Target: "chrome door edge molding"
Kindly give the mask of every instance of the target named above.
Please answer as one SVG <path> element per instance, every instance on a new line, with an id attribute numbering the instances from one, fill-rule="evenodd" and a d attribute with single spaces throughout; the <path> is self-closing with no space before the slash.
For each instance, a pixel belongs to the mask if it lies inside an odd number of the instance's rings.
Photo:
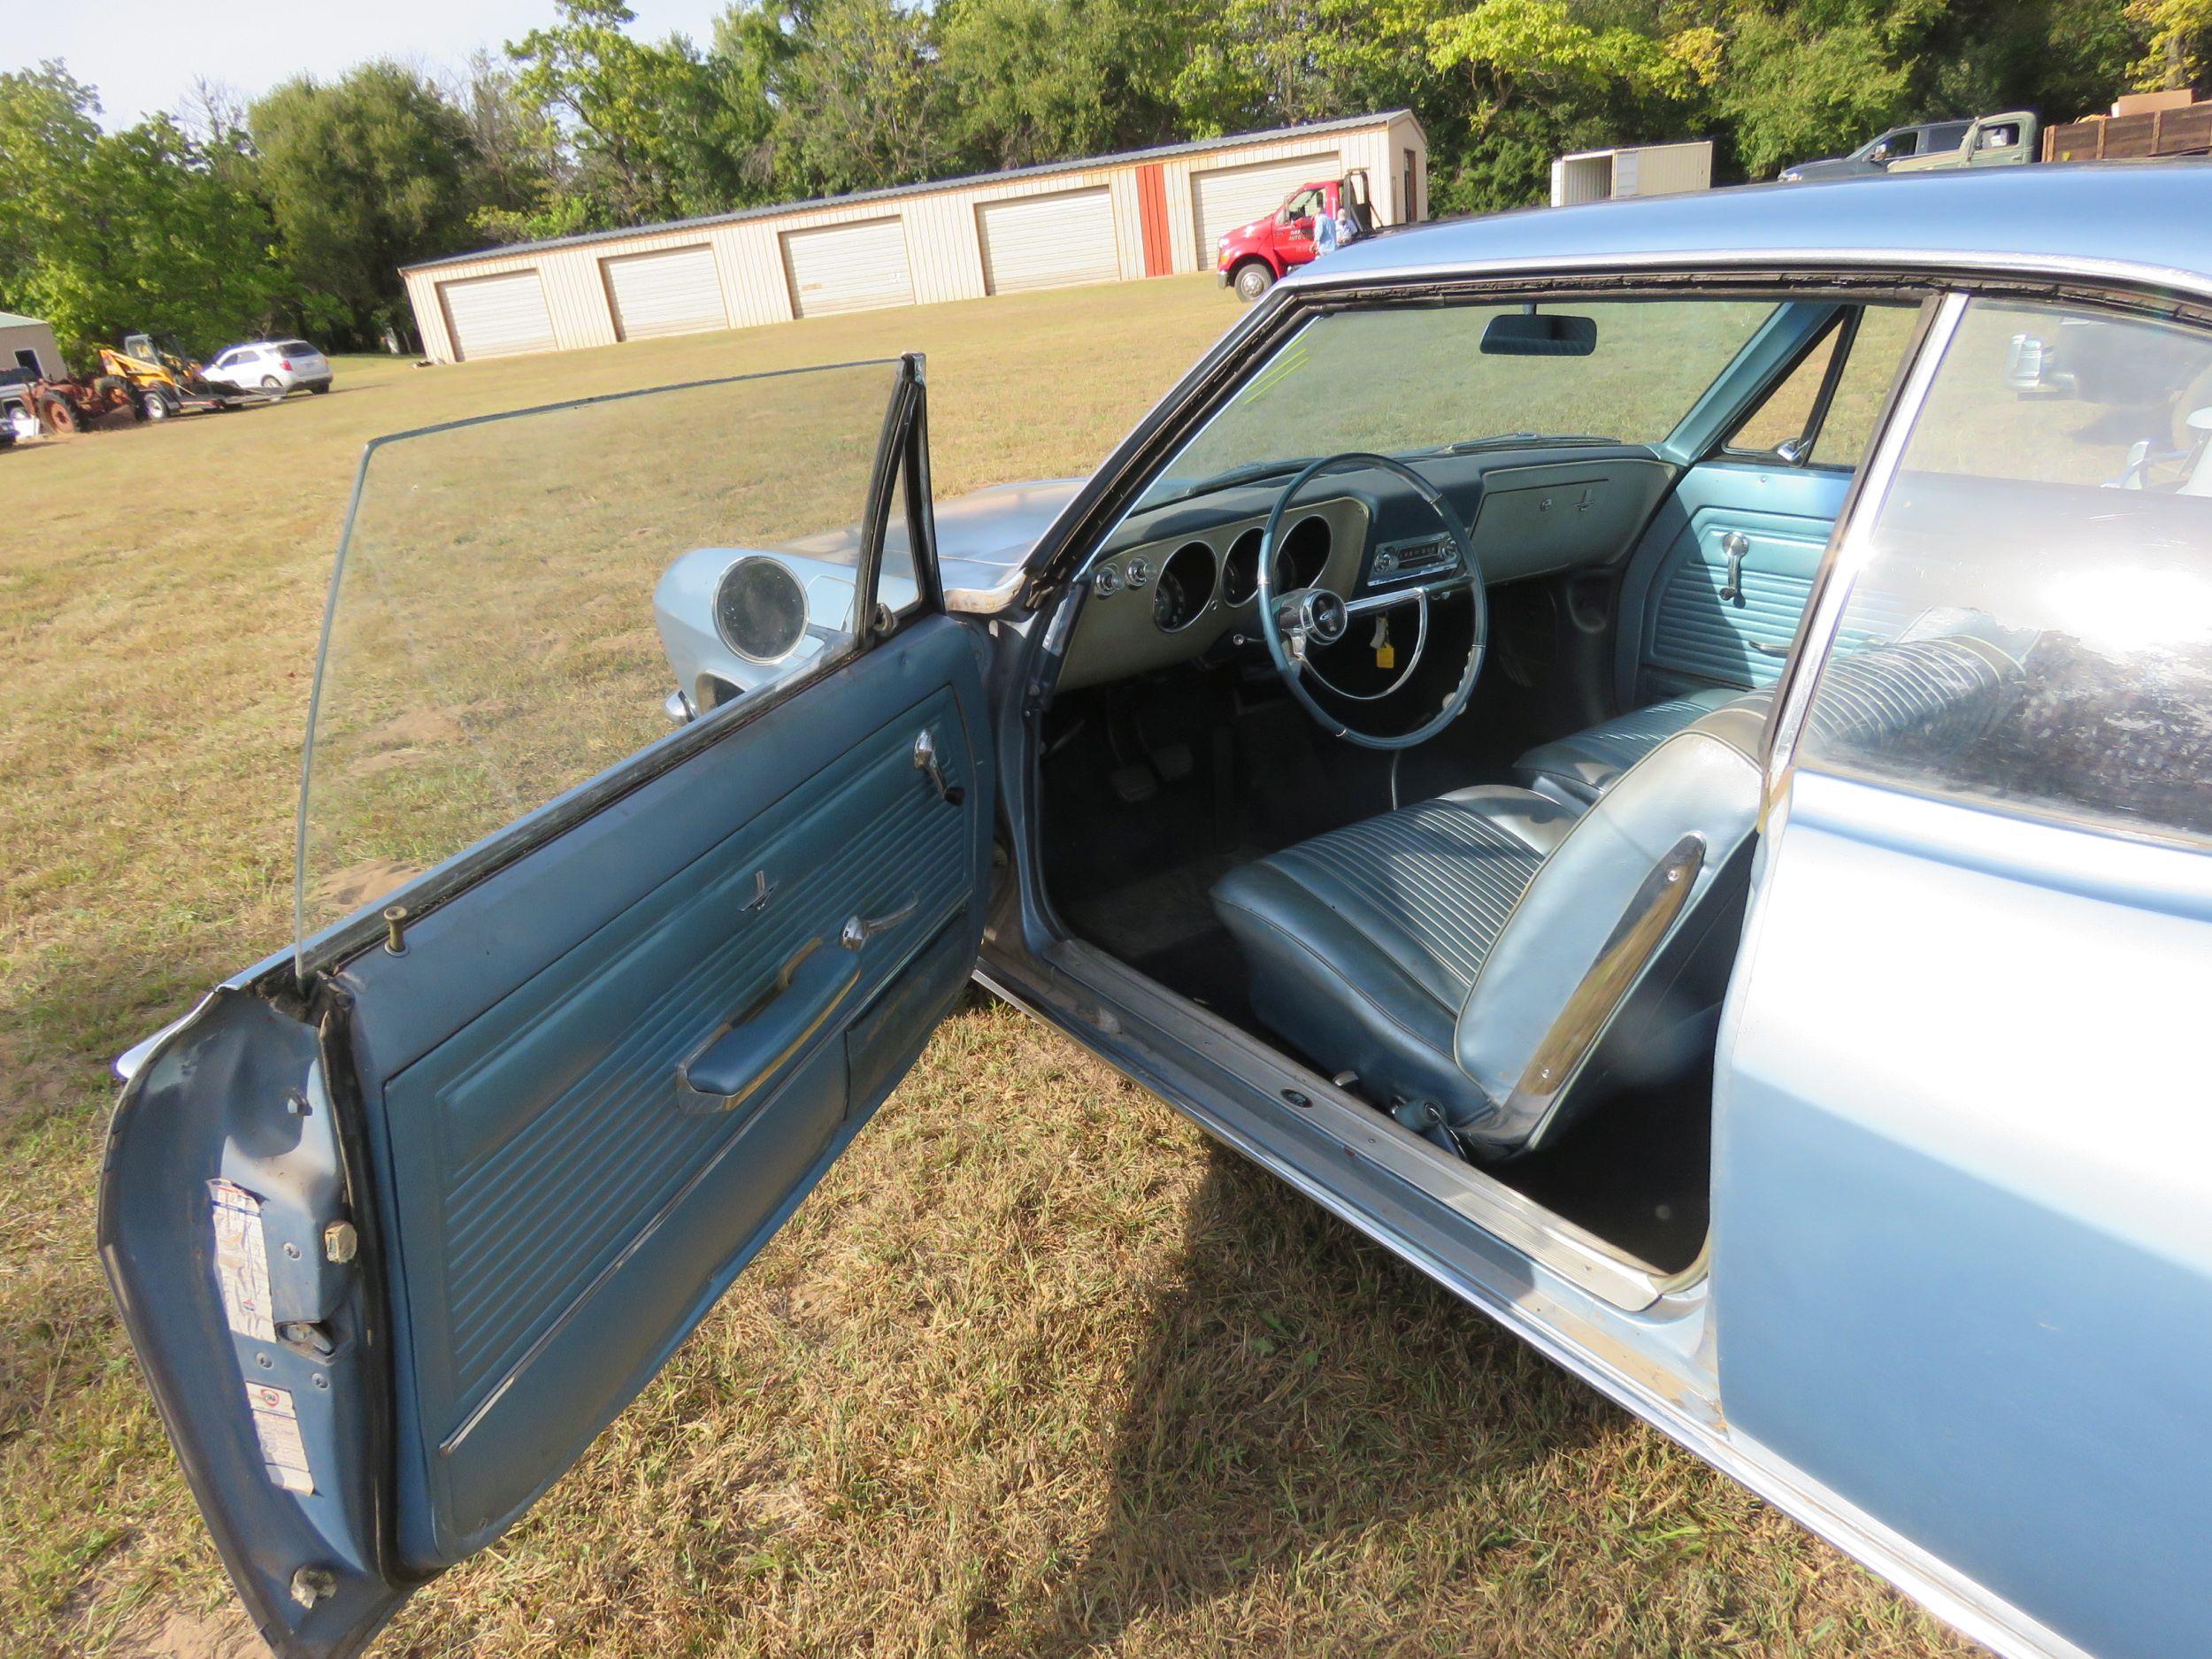
<path id="1" fill-rule="evenodd" d="M 1860 571 L 1870 552 L 1872 527 L 1884 505 L 1932 384 L 1969 302 L 1965 293 L 1955 291 L 1941 298 L 1864 468 L 1855 495 L 1816 581 L 1804 629 L 1778 687 L 1766 764 L 1766 806 L 1769 810 L 1786 783 L 1819 667 L 1832 646 Z"/>

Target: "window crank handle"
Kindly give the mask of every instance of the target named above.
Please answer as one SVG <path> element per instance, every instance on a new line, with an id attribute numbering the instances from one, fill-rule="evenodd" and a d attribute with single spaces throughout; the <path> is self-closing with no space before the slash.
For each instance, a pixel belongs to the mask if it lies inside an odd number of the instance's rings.
<path id="1" fill-rule="evenodd" d="M 964 787 L 949 783 L 940 764 L 933 733 L 926 728 L 918 734 L 913 746 L 913 762 L 917 769 L 924 772 L 942 800 L 949 804 L 958 806 L 964 801 Z"/>
<path id="2" fill-rule="evenodd" d="M 1727 559 L 1726 577 L 1717 595 L 1722 602 L 1741 605 L 1744 602 L 1741 582 L 1743 564 L 1750 548 L 1749 539 L 1743 532 L 1732 530 L 1723 536 L 1720 546 Z"/>

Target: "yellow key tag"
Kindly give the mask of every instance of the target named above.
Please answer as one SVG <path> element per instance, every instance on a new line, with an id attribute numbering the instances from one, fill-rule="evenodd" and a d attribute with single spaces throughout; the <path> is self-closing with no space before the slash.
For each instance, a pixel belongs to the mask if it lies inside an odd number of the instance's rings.
<path id="1" fill-rule="evenodd" d="M 1394 670 L 1395 665 L 1395 650 L 1389 639 L 1388 620 L 1386 617 L 1379 617 L 1372 643 L 1377 666 L 1379 671 L 1387 672 Z"/>

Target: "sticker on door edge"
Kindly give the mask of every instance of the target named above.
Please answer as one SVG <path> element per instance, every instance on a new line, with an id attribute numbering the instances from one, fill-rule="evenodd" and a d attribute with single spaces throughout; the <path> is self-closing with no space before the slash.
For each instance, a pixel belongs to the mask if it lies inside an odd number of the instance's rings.
<path id="1" fill-rule="evenodd" d="M 250 1381 L 245 1386 L 255 1430 L 269 1479 L 279 1486 L 298 1494 L 311 1494 L 315 1490 L 291 1391 Z"/>
<path id="2" fill-rule="evenodd" d="M 260 1199 L 226 1179 L 209 1181 L 212 1208 L 216 1276 L 227 1323 L 231 1332 L 261 1341 L 274 1341 L 269 1278 Z"/>

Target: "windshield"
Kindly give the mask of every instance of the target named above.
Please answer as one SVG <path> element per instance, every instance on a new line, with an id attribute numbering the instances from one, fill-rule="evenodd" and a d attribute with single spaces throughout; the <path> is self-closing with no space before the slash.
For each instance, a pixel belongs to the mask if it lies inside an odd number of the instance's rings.
<path id="1" fill-rule="evenodd" d="M 1537 308 L 1594 322 L 1595 343 L 1583 355 L 1502 355 L 1481 350 L 1494 319 L 1523 313 L 1523 304 L 1351 310 L 1316 318 L 1283 343 L 1156 479 L 1141 505 L 1154 505 L 1236 476 L 1263 475 L 1271 465 L 1292 469 L 1305 458 L 1349 451 L 1404 452 L 1504 442 L 1586 439 L 1641 444 L 1663 440 L 1775 308 L 1772 302 L 1718 300 L 1575 301 Z"/>

